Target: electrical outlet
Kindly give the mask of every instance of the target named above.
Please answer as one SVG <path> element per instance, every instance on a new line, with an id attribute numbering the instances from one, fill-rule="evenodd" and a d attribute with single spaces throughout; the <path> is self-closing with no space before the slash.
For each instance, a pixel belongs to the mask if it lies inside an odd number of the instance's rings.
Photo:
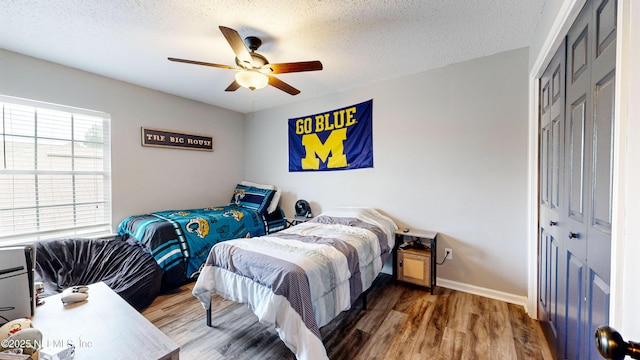
<path id="1" fill-rule="evenodd" d="M 453 252 L 451 248 L 445 248 L 445 254 L 447 254 L 446 259 L 452 260 L 453 258 Z"/>

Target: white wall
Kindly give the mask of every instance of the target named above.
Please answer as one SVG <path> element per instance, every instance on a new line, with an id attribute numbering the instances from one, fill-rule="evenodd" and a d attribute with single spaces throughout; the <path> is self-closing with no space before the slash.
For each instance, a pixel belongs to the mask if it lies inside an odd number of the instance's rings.
<path id="1" fill-rule="evenodd" d="M 376 207 L 394 218 L 401 227 L 440 231 L 438 259 L 442 258 L 444 246 L 454 248 L 454 259 L 439 268 L 438 278 L 520 296 L 526 296 L 526 191 L 527 77 L 528 51 L 520 49 L 407 77 L 391 80 L 314 100 L 247 115 L 245 123 L 241 114 L 188 100 L 40 60 L 0 50 L 0 94 L 20 97 L 107 112 L 112 116 L 113 224 L 132 214 L 171 208 L 201 207 L 226 202 L 235 183 L 244 178 L 274 184 L 284 189 L 283 208 L 291 215 L 294 201 L 302 197 L 310 201 L 315 212 L 341 205 L 363 205 Z M 288 173 L 287 119 L 347 106 L 373 98 L 374 169 L 313 173 Z M 216 148 L 213 153 L 140 147 L 140 126 L 163 128 L 214 135 Z"/>
<path id="2" fill-rule="evenodd" d="M 621 14 L 619 19 L 616 79 L 617 91 L 616 146 L 615 151 L 617 155 L 615 180 L 617 187 L 613 189 L 617 204 L 614 204 L 614 222 L 612 248 L 612 306 L 611 325 L 620 331 L 626 341 L 640 342 L 640 311 L 638 304 L 640 293 L 637 278 L 640 273 L 640 263 L 637 259 L 640 252 L 640 187 L 640 163 L 637 155 L 640 151 L 640 68 L 640 6 L 636 0 L 621 0 L 619 4 L 618 13 Z"/>
<path id="3" fill-rule="evenodd" d="M 242 114 L 148 89 L 0 49 L 0 94 L 111 113 L 112 149 L 112 173 L 113 227 L 117 225 L 126 216 L 158 210 L 212 206 L 228 203 L 235 184 L 244 178 L 244 115 Z M 213 135 L 215 146 L 214 152 L 141 147 L 141 126 Z"/>
<path id="4" fill-rule="evenodd" d="M 438 278 L 520 296 L 527 295 L 526 201 L 527 197 L 527 84 L 528 49 L 519 49 L 369 86 L 356 88 L 350 91 L 248 115 L 246 126 L 246 173 L 248 179 L 277 185 L 285 190 L 281 206 L 292 216 L 294 202 L 301 197 L 310 201 L 314 212 L 342 205 L 362 205 L 375 207 L 392 217 L 402 227 L 439 231 L 439 260 L 443 255 L 444 246 L 453 248 L 453 259 L 438 268 Z M 288 173 L 288 155 L 287 120 L 350 105 L 373 98 L 373 127 L 374 169 L 310 173 Z"/>

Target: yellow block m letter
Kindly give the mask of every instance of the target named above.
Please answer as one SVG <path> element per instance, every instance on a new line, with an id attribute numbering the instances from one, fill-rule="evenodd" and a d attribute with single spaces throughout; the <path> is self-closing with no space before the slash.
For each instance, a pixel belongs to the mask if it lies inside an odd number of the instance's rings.
<path id="1" fill-rule="evenodd" d="M 344 128 L 332 131 L 324 143 L 324 145 L 316 134 L 307 134 L 302 136 L 302 145 L 305 147 L 306 155 L 301 161 L 302 169 L 319 170 L 320 158 L 323 162 L 327 162 L 327 168 L 339 168 L 348 166 L 347 161 L 344 151 L 344 141 L 346 140 L 347 128 Z M 331 152 L 331 157 L 328 156 Z"/>

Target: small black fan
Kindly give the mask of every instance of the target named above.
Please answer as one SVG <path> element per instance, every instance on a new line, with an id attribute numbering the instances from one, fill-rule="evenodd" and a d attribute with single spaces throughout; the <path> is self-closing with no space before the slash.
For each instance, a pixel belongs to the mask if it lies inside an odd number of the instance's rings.
<path id="1" fill-rule="evenodd" d="M 297 217 L 312 217 L 311 209 L 309 203 L 305 200 L 300 199 L 302 200 L 298 200 L 295 204 L 295 212 Z"/>

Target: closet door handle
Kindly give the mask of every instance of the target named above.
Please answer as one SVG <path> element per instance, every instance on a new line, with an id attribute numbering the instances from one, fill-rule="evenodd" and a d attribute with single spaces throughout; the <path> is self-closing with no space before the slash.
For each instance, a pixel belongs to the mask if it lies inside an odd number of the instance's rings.
<path id="1" fill-rule="evenodd" d="M 579 236 L 579 234 L 578 233 L 570 232 L 569 231 L 569 236 L 568 234 L 569 239 L 578 238 Z"/>
<path id="2" fill-rule="evenodd" d="M 596 330 L 595 334 L 596 342 L 596 346 L 601 355 L 606 359 L 624 359 L 626 355 L 634 359 L 640 359 L 640 343 L 631 341 L 625 342 L 620 334 L 614 329 L 608 326 L 599 326 Z"/>
<path id="3" fill-rule="evenodd" d="M 557 226 L 558 224 L 558 222 L 554 221 L 550 221 L 549 224 L 550 227 Z"/>

